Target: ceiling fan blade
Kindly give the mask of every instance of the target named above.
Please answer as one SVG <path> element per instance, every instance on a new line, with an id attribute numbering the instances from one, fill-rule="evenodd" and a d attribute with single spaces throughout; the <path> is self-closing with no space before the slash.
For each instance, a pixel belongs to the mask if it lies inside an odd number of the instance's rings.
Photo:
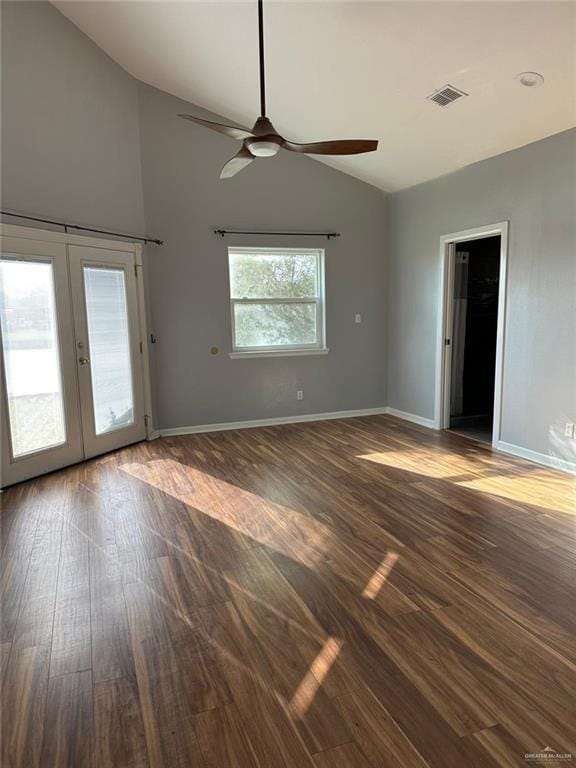
<path id="1" fill-rule="evenodd" d="M 245 146 L 242 146 L 239 152 L 224 165 L 220 174 L 220 179 L 230 178 L 234 176 L 239 172 L 250 164 L 255 158 Z"/>
<path id="2" fill-rule="evenodd" d="M 247 130 L 210 121 L 191 115 L 181 114 L 180 117 L 218 132 L 236 140 L 243 140 L 254 136 L 254 134 Z"/>
<path id="3" fill-rule="evenodd" d="M 282 147 L 290 151 L 295 152 L 309 154 L 336 155 L 342 155 L 359 154 L 373 151 L 377 149 L 378 144 L 378 140 L 360 140 L 349 139 L 345 140 L 338 140 L 301 144 L 283 140 Z"/>

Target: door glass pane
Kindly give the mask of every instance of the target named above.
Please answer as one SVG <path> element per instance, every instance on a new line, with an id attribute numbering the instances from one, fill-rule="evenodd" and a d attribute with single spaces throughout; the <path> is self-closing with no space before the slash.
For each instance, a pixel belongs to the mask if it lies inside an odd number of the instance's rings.
<path id="1" fill-rule="evenodd" d="M 12 452 L 14 457 L 62 444 L 66 439 L 63 397 L 52 262 L 2 260 L 0 264 L 0 314 Z"/>
<path id="2" fill-rule="evenodd" d="M 127 304 L 124 273 L 123 269 L 93 267 L 83 267 L 85 289 L 92 390 L 96 435 L 125 427 L 134 423 L 133 408 L 133 389 Z"/>
<path id="3" fill-rule="evenodd" d="M 317 344 L 317 330 L 316 326 L 317 308 L 315 303 L 263 303 L 234 303 L 235 343 L 237 348 L 250 347 Z"/>

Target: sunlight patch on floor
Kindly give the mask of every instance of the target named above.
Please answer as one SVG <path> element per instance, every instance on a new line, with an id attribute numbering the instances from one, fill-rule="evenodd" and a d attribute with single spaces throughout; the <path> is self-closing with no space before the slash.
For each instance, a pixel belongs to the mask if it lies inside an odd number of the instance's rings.
<path id="1" fill-rule="evenodd" d="M 477 459 L 473 462 L 457 457 L 450 453 L 414 450 L 410 449 L 364 454 L 355 457 L 392 468 L 436 479 L 445 479 L 471 472 L 477 475 L 480 466 Z"/>
<path id="2" fill-rule="evenodd" d="M 196 511 L 217 521 L 251 539 L 291 557 L 295 556 L 308 567 L 313 566 L 338 544 L 335 533 L 312 517 L 275 502 L 268 501 L 259 495 L 173 459 L 162 459 L 140 464 L 122 464 L 121 470 L 186 504 L 190 514 Z"/>
<path id="3" fill-rule="evenodd" d="M 463 481 L 456 484 L 467 489 L 504 498 L 522 505 L 527 505 L 540 508 L 544 511 L 555 511 L 576 516 L 576 480 L 568 476 L 564 477 L 556 477 L 547 472 L 537 470 L 533 472 L 513 475 L 500 475 Z"/>
<path id="4" fill-rule="evenodd" d="M 337 658 L 343 645 L 343 641 L 333 637 L 329 637 L 309 668 L 290 701 L 289 710 L 292 716 L 298 719 L 302 719 L 310 707 L 316 694 Z"/>
<path id="5" fill-rule="evenodd" d="M 378 595 L 381 589 L 388 577 L 391 571 L 399 557 L 398 553 L 390 551 L 382 561 L 371 577 L 363 591 L 362 596 L 367 599 L 374 600 Z"/>

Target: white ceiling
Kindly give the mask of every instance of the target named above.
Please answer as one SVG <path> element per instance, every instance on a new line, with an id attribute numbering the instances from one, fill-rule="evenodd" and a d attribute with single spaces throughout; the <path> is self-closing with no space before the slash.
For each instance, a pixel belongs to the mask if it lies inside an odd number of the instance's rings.
<path id="1" fill-rule="evenodd" d="M 268 113 L 280 133 L 297 142 L 339 138 L 379 138 L 379 151 L 367 155 L 326 160 L 331 165 L 388 191 L 404 188 L 561 131 L 576 124 L 576 3 L 570 2 L 271 2 L 265 5 Z M 73 0 L 53 4 L 134 77 L 249 127 L 258 115 L 256 2 L 101 2 Z M 471 95 L 443 109 L 426 100 L 427 95 L 449 82 Z M 514 76 L 525 69 L 542 73 L 545 85 L 532 89 L 520 86 Z"/>

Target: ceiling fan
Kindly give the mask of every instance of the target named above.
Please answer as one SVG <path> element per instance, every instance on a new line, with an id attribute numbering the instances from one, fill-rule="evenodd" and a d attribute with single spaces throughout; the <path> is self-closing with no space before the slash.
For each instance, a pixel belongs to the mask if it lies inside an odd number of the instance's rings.
<path id="1" fill-rule="evenodd" d="M 263 13 L 263 0 L 258 0 L 259 48 L 260 95 L 261 113 L 251 131 L 210 121 L 191 115 L 178 115 L 181 117 L 235 139 L 243 142 L 240 151 L 224 165 L 220 175 L 221 179 L 232 177 L 252 162 L 255 158 L 273 156 L 282 148 L 294 152 L 306 154 L 341 155 L 359 154 L 377 150 L 378 140 L 362 140 L 350 139 L 301 144 L 291 142 L 279 135 L 266 114 Z"/>

